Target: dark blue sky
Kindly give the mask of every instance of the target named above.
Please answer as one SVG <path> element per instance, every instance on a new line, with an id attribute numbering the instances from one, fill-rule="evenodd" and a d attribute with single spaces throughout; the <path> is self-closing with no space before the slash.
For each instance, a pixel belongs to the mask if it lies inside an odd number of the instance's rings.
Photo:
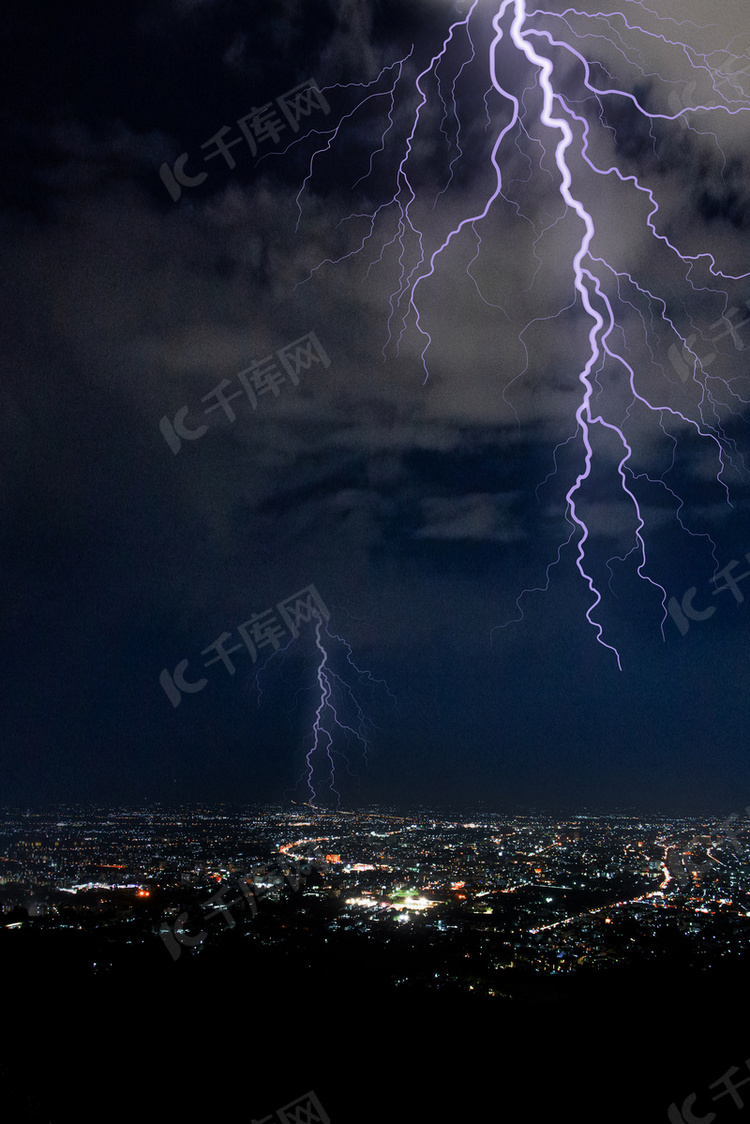
<path id="1" fill-rule="evenodd" d="M 686 116 L 693 126 L 646 118 L 625 98 L 590 93 L 582 64 L 535 35 L 527 41 L 551 59 L 562 104 L 589 123 L 589 158 L 653 191 L 659 215 L 633 183 L 598 175 L 571 149 L 572 190 L 595 219 L 588 262 L 616 316 L 610 354 L 591 373 L 592 413 L 626 434 L 632 453 L 619 479 L 620 438 L 603 423 L 591 425 L 592 473 L 575 497 L 587 527 L 586 568 L 602 599 L 587 622 L 594 597 L 576 567 L 580 527 L 566 519 L 566 495 L 585 466 L 582 428 L 576 422 L 592 320 L 576 295 L 573 263 L 585 226 L 562 199 L 553 150 L 563 134 L 544 125 L 537 69 L 513 47 L 508 16 L 493 54 L 504 95 L 491 87 L 492 19 L 502 5 L 480 2 L 457 30 L 436 75 L 415 81 L 472 4 L 339 1 L 247 5 L 232 0 L 13 6 L 4 21 L 1 123 L 7 167 L 1 186 L 3 803 L 61 800 L 240 799 L 306 796 L 304 765 L 320 697 L 313 618 L 293 637 L 276 606 L 312 584 L 330 613 L 327 670 L 341 723 L 330 742 L 343 804 L 483 799 L 499 805 L 737 811 L 748 802 L 746 737 L 750 583 L 714 593 L 711 576 L 735 560 L 735 579 L 750 570 L 747 471 L 750 280 L 712 277 L 707 258 L 685 265 L 681 255 L 713 254 L 717 271 L 736 277 L 747 270 L 750 33 L 741 35 L 729 5 L 722 25 L 711 4 L 659 8 L 661 23 L 628 0 L 630 22 L 528 16 L 528 24 L 574 46 L 592 63 L 591 83 L 633 93 L 649 114 L 677 114 L 684 106 L 724 104 L 725 111 Z M 272 648 L 257 647 L 257 663 L 248 648 L 204 668 L 202 653 L 226 631 L 226 650 L 242 642 L 237 626 L 269 611 L 290 647 L 257 672 Z M 496 157 L 505 197 L 453 238 L 410 306 L 410 286 L 461 220 L 480 214 L 497 185 Z M 159 679 L 187 659 L 186 681 L 207 684 L 173 706 Z M 314 78 L 325 96 L 286 116 L 277 99 Z M 320 350 L 285 368 L 278 353 L 313 332 Z M 715 612 L 680 630 L 664 599 Z M 325 752 L 317 752 L 312 780 L 322 802 L 331 802 Z M 176 187 L 168 171 L 184 153 L 184 174 L 200 184 Z M 207 144 L 225 125 L 231 163 Z M 687 52 L 655 39 L 685 37 Z M 704 360 L 695 373 L 684 341 Z"/>

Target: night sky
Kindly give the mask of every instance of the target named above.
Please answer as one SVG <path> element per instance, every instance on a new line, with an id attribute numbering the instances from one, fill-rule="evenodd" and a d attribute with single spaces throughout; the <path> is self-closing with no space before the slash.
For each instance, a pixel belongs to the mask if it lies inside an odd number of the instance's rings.
<path id="1" fill-rule="evenodd" d="M 592 319 L 575 293 L 574 262 L 585 223 L 563 202 L 553 150 L 563 135 L 543 124 L 538 72 L 510 41 L 511 5 L 501 25 L 504 38 L 492 49 L 499 4 L 479 0 L 436 70 L 415 84 L 472 4 L 386 0 L 79 0 L 74 6 L 30 1 L 5 6 L 2 39 L 2 802 L 258 800 L 308 798 L 305 768 L 320 692 L 314 618 L 301 622 L 298 637 L 231 655 L 236 673 L 202 653 L 227 631 L 226 650 L 241 642 L 237 626 L 313 585 L 330 616 L 323 637 L 341 724 L 332 740 L 341 803 L 479 801 L 493 806 L 740 812 L 750 799 L 747 762 L 750 584 L 716 590 L 711 577 L 734 560 L 738 580 L 750 566 L 750 27 L 745 0 L 628 0 L 623 16 L 560 18 L 567 5 L 552 1 L 526 25 L 571 45 L 590 62 L 589 83 L 630 93 L 648 113 L 674 116 L 687 105 L 727 105 L 680 120 L 648 119 L 625 97 L 590 94 L 584 65 L 542 36 L 529 42 L 553 63 L 553 86 L 579 116 L 568 155 L 573 191 L 597 230 L 584 263 L 600 281 L 616 315 L 608 346 L 632 366 L 637 401 L 625 366 L 610 354 L 592 372 L 592 471 L 576 495 L 577 514 L 587 525 L 586 568 L 602 599 L 576 569 L 581 530 L 567 512 L 566 495 L 586 466 L 578 422 Z M 159 680 L 185 660 L 187 682 L 208 681 L 174 705 Z M 287 371 L 276 353 L 313 332 L 320 350 Z M 313 773 L 320 805 L 336 805 L 323 750 Z M 463 221 L 483 213 L 502 175 L 502 189 L 481 221 L 464 224 L 428 273 L 431 257 Z M 513 101 L 491 86 L 491 52 L 499 83 L 520 100 L 523 129 L 513 123 Z M 580 155 L 584 120 L 599 177 Z M 617 11 L 610 0 L 580 0 L 579 11 Z M 685 339 L 703 359 L 702 371 L 682 357 Z"/>

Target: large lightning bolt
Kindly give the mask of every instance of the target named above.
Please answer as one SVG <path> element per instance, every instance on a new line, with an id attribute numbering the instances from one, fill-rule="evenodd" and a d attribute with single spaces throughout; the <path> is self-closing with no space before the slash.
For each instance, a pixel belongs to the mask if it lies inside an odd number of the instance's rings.
<path id="1" fill-rule="evenodd" d="M 389 133 L 402 145 L 392 194 L 371 211 L 349 215 L 346 221 L 367 219 L 367 230 L 357 247 L 335 259 L 327 258 L 311 269 L 305 281 L 323 267 L 363 253 L 385 223 L 395 223 L 366 272 L 394 257 L 397 282 L 390 295 L 383 358 L 391 346 L 397 351 L 410 325 L 421 340 L 420 362 L 427 381 L 432 340 L 423 310 L 425 295 L 450 245 L 466 234 L 476 246 L 465 271 L 485 305 L 500 308 L 486 298 L 472 270 L 482 250 L 481 226 L 500 199 L 512 206 L 517 216 L 531 222 L 508 192 L 515 182 L 530 183 L 535 166 L 527 151 L 541 150 L 538 173 L 554 184 L 563 208 L 542 231 L 534 229 L 533 255 L 538 264 L 530 288 L 542 263 L 536 252 L 538 242 L 563 220 L 581 232 L 571 259 L 571 299 L 552 316 L 531 320 L 519 335 L 527 363 L 502 389 L 502 399 L 515 412 L 510 391 L 530 366 L 525 334 L 532 325 L 580 307 L 588 320 L 588 342 L 577 377 L 578 394 L 567 440 L 555 448 L 553 473 L 559 472 L 558 453 L 571 445 L 581 460 L 566 486 L 564 515 L 570 530 L 546 569 L 546 582 L 535 591 L 549 589 L 552 569 L 572 544 L 578 573 L 588 593 L 587 619 L 599 644 L 622 665 L 618 649 L 606 640 L 599 614 L 602 598 L 585 510 L 595 464 L 607 472 L 606 450 L 616 449 L 616 483 L 633 516 L 632 545 L 623 557 L 606 561 L 612 583 L 613 565 L 634 556 L 636 573 L 660 603 L 662 637 L 667 613 L 667 592 L 648 571 L 645 518 L 638 495 L 640 486 L 658 487 L 674 504 L 677 521 L 688 535 L 699 537 L 682 519 L 683 501 L 665 479 L 674 466 L 678 432 L 686 429 L 704 442 L 715 459 L 717 485 L 730 504 L 727 470 L 745 471 L 737 443 L 724 426 L 748 402 L 731 382 L 709 373 L 694 340 L 707 338 L 685 313 L 691 329 L 683 337 L 668 306 L 674 304 L 593 250 L 597 237 L 594 213 L 585 204 L 587 176 L 617 179 L 647 211 L 643 223 L 656 251 L 672 259 L 692 293 L 729 308 L 729 293 L 716 285 L 750 277 L 722 270 L 711 253 L 684 253 L 665 230 L 655 194 L 635 176 L 598 164 L 589 147 L 589 119 L 576 108 L 590 105 L 600 124 L 618 140 L 617 130 L 607 119 L 607 106 L 615 104 L 646 121 L 656 157 L 655 125 L 676 123 L 719 144 L 715 134 L 692 124 L 693 115 L 720 112 L 734 116 L 750 112 L 738 84 L 729 81 L 729 95 L 719 94 L 713 52 L 704 55 L 679 39 L 680 28 L 693 23 L 660 16 L 639 0 L 624 0 L 626 11 L 588 13 L 577 10 L 527 12 L 526 0 L 502 0 L 490 23 L 494 32 L 488 54 L 490 86 L 483 97 L 488 129 L 493 121 L 489 102 L 499 94 L 504 121 L 490 152 L 492 188 L 482 207 L 462 218 L 428 251 L 429 232 L 420 228 L 416 213 L 418 190 L 412 169 L 417 164 L 417 134 L 438 116 L 442 148 L 455 149 L 435 205 L 446 192 L 463 157 L 457 84 L 465 68 L 478 65 L 472 21 L 482 18 L 478 0 L 473 0 L 465 15 L 451 23 L 441 45 L 409 86 L 407 75 L 412 53 L 381 72 L 373 82 L 329 88 L 365 94 L 326 135 L 326 147 L 316 149 L 297 201 L 302 219 L 301 193 L 313 180 L 315 159 L 330 151 L 344 126 L 365 105 L 386 97 L 389 101 L 388 124 L 359 184 L 374 175 L 375 157 L 384 151 Z M 603 64 L 592 65 L 572 43 L 537 25 L 541 19 L 563 29 L 569 38 L 595 43 L 599 38 L 647 81 L 674 82 L 650 70 L 628 36 L 642 36 L 683 54 L 692 75 L 709 80 L 717 98 L 712 105 L 681 106 L 674 113 L 650 112 L 636 95 L 619 87 Z M 682 411 L 644 387 L 628 357 L 626 334 L 615 314 L 617 304 L 638 316 L 653 367 L 669 380 L 657 358 L 665 332 L 693 365 L 689 387 L 692 400 Z M 672 448 L 671 464 L 655 478 L 635 469 L 633 436 L 638 422 L 651 418 Z M 511 140 L 514 154 L 529 161 L 529 179 L 503 182 L 502 160 Z M 600 378 L 605 366 L 619 373 L 618 396 L 609 403 Z M 408 90 L 407 128 L 397 128 L 396 97 L 401 88 Z M 330 705 L 325 658 L 320 664 L 321 717 Z M 581 74 L 582 96 L 577 102 L 562 91 L 570 86 L 571 69 Z M 460 64 L 449 87 L 444 70 L 456 52 Z M 657 20 L 656 32 L 627 17 L 626 12 Z M 524 590 L 515 601 L 522 619 L 521 599 L 536 590 Z M 709 541 L 717 570 L 716 550 L 709 535 L 700 533 Z M 501 51 L 507 78 L 499 79 Z M 623 409 L 623 378 L 630 397 Z M 328 752 L 321 722 L 315 726 Z M 526 76 L 523 91 L 518 91 L 519 73 Z"/>

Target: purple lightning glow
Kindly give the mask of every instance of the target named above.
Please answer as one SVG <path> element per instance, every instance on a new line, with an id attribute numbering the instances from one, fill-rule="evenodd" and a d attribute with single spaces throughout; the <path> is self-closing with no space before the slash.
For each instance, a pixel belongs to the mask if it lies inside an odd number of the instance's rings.
<path id="1" fill-rule="evenodd" d="M 649 573 L 646 542 L 647 520 L 640 487 L 658 488 L 673 505 L 676 519 L 687 536 L 706 538 L 718 570 L 716 551 L 709 534 L 692 530 L 682 519 L 684 501 L 665 479 L 675 466 L 679 432 L 686 430 L 715 459 L 717 487 L 731 507 L 728 474 L 746 471 L 736 440 L 726 428 L 748 401 L 727 381 L 709 373 L 697 339 L 707 339 L 681 306 L 690 327 L 683 336 L 677 325 L 676 298 L 660 296 L 594 248 L 604 241 L 583 198 L 592 177 L 633 193 L 632 207 L 643 213 L 643 233 L 653 242 L 653 252 L 679 270 L 692 294 L 721 304 L 725 318 L 731 302 L 729 293 L 716 285 L 750 277 L 719 266 L 712 252 L 687 253 L 679 247 L 653 191 L 615 166 L 600 166 L 591 141 L 589 120 L 576 108 L 591 105 L 603 131 L 617 145 L 619 132 L 607 119 L 606 105 L 614 104 L 648 126 L 654 158 L 658 160 L 654 125 L 682 123 L 692 135 L 711 138 L 722 154 L 722 179 L 728 164 L 716 134 L 691 123 L 697 114 L 719 113 L 733 117 L 750 113 L 738 82 L 728 81 L 729 94 L 720 94 L 717 82 L 722 73 L 713 59 L 720 51 L 702 53 L 680 39 L 680 30 L 698 25 L 661 16 L 639 0 L 623 0 L 624 11 L 586 13 L 571 7 L 561 12 L 527 11 L 526 0 L 502 0 L 491 20 L 493 35 L 488 52 L 489 84 L 483 99 L 488 128 L 492 125 L 491 100 L 499 95 L 503 119 L 490 153 L 492 188 L 482 205 L 458 220 L 430 252 L 428 228 L 418 220 L 418 133 L 438 116 L 441 148 L 454 151 L 431 211 L 446 194 L 464 157 L 457 87 L 463 73 L 481 66 L 476 46 L 484 6 L 473 0 L 465 14 L 451 23 L 438 51 L 410 82 L 407 69 L 413 52 L 360 88 L 369 92 L 327 135 L 326 147 L 315 152 L 296 202 L 302 219 L 301 193 L 312 181 L 316 158 L 330 151 L 344 124 L 375 99 L 389 99 L 388 123 L 358 185 L 373 176 L 376 156 L 385 154 L 387 135 L 398 136 L 397 93 L 410 103 L 392 193 L 368 214 L 356 213 L 341 221 L 366 220 L 367 229 L 359 244 L 349 252 L 320 262 L 307 275 L 363 253 L 385 222 L 396 222 L 364 276 L 395 255 L 396 287 L 391 291 L 382 355 L 399 350 L 410 327 L 417 333 L 424 382 L 430 377 L 429 358 L 433 342 L 424 305 L 444 259 L 468 235 L 476 246 L 465 272 L 485 306 L 508 313 L 486 297 L 474 271 L 483 251 L 481 227 L 502 200 L 534 230 L 532 253 L 537 265 L 527 292 L 533 287 L 542 264 L 536 247 L 563 222 L 572 230 L 583 229 L 570 256 L 571 298 L 552 315 L 531 319 L 517 338 L 527 362 L 504 386 L 500 397 L 521 425 L 511 394 L 531 365 L 525 337 L 530 328 L 582 309 L 588 323 L 587 346 L 577 376 L 577 400 L 570 414 L 569 437 L 554 448 L 551 476 L 559 474 L 558 452 L 576 450 L 581 462 L 566 487 L 564 516 L 571 530 L 547 567 L 544 585 L 523 591 L 515 602 L 522 620 L 522 600 L 528 593 L 550 589 L 551 572 L 568 546 L 575 549 L 575 566 L 587 592 L 586 618 L 600 644 L 622 665 L 618 649 L 606 640 L 599 614 L 602 598 L 586 511 L 596 466 L 612 478 L 632 517 L 632 544 L 625 554 L 608 560 L 610 592 L 614 564 L 634 557 L 635 572 L 660 605 L 663 637 L 668 598 L 664 585 Z M 671 113 L 650 111 L 600 63 L 596 65 L 607 84 L 596 85 L 588 59 L 568 39 L 595 45 L 599 41 L 649 83 L 656 80 L 669 90 Z M 631 36 L 684 57 L 690 75 L 709 82 L 716 97 L 712 105 L 683 105 L 674 89 L 679 83 L 649 68 Z M 532 189 L 534 162 L 522 144 L 539 153 L 538 170 L 555 188 L 563 208 L 539 231 L 508 192 L 515 182 Z M 639 319 L 652 368 L 661 374 L 661 384 L 644 384 L 643 373 L 628 358 L 627 334 L 614 313 L 617 303 Z M 661 475 L 635 469 L 635 443 L 647 426 L 655 426 L 671 447 L 671 461 Z M 663 349 L 662 330 L 693 366 L 683 405 L 674 406 L 674 383 L 656 357 Z M 320 704 L 316 715 L 314 750 L 330 754 L 331 735 L 322 722 L 331 694 L 324 648 L 318 636 Z M 513 156 L 528 161 L 529 178 L 504 181 L 503 164 Z M 609 402 L 601 377 L 605 367 L 616 372 L 618 391 Z M 581 74 L 582 96 L 578 101 L 564 93 L 572 70 Z M 444 70 L 455 55 L 452 82 Z M 565 39 L 538 23 L 562 29 Z M 658 32 L 641 25 L 654 18 Z M 623 406 L 623 379 L 629 393 Z"/>
<path id="2" fill-rule="evenodd" d="M 349 683 L 332 669 L 325 640 L 337 644 L 345 648 L 346 662 L 360 680 L 367 680 L 370 686 L 382 686 L 394 704 L 396 700 L 383 681 L 374 679 L 369 672 L 361 670 L 353 661 L 351 647 L 346 640 L 329 631 L 327 626 L 318 615 L 315 627 L 315 638 L 319 659 L 316 678 L 316 690 L 319 694 L 310 739 L 310 746 L 306 754 L 306 783 L 310 796 L 309 803 L 316 807 L 317 795 L 314 783 L 316 761 L 323 757 L 328 771 L 328 789 L 336 798 L 338 808 L 341 798 L 336 786 L 336 771 L 335 752 L 341 757 L 349 774 L 354 777 L 348 759 L 336 743 L 343 736 L 346 742 L 351 736 L 359 745 L 366 764 L 369 740 L 373 724 L 366 716 Z M 356 725 L 350 725 L 338 712 L 351 711 Z"/>
<path id="3" fill-rule="evenodd" d="M 315 646 L 315 670 L 311 684 L 298 688 L 295 697 L 296 704 L 302 695 L 312 694 L 315 700 L 310 732 L 306 740 L 304 775 L 299 782 L 305 784 L 308 794 L 307 802 L 315 807 L 321 787 L 335 797 L 337 809 L 342 797 L 336 786 L 337 758 L 343 763 L 347 774 L 359 783 L 359 779 L 353 771 L 345 749 L 353 740 L 367 765 L 371 737 L 376 728 L 358 700 L 350 679 L 371 690 L 382 688 L 395 707 L 396 700 L 385 682 L 374 677 L 354 662 L 352 647 L 344 638 L 332 632 L 319 613 L 313 611 Z M 261 676 L 273 661 L 282 660 L 296 642 L 292 641 L 269 654 L 256 671 L 252 683 L 257 693 L 257 703 L 260 708 L 262 695 Z M 345 663 L 348 679 L 333 669 L 331 658 L 335 652 L 338 662 Z M 316 775 L 325 775 L 325 781 L 316 781 Z M 282 676 L 285 686 L 290 683 Z"/>

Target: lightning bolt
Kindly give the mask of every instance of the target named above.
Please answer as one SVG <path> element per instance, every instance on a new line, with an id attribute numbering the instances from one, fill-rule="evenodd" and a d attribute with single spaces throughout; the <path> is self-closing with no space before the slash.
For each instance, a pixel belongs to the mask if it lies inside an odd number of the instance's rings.
<path id="1" fill-rule="evenodd" d="M 338 808 L 341 798 L 336 786 L 336 753 L 344 760 L 348 774 L 358 780 L 352 771 L 347 757 L 337 744 L 342 735 L 347 743 L 351 737 L 360 746 L 365 764 L 367 764 L 368 747 L 374 724 L 366 715 L 350 684 L 332 668 L 326 643 L 343 646 L 348 667 L 353 670 L 360 681 L 366 681 L 370 687 L 383 687 L 394 705 L 396 700 L 383 680 L 377 680 L 367 671 L 362 670 L 354 663 L 352 649 L 346 640 L 330 631 L 325 623 L 318 616 L 315 632 L 316 647 L 319 654 L 316 679 L 316 692 L 318 699 L 310 739 L 310 747 L 305 757 L 306 773 L 305 783 L 310 794 L 309 804 L 316 806 L 317 795 L 314 783 L 316 761 L 324 757 L 324 767 L 328 770 L 327 787 L 336 798 Z M 344 714 L 351 714 L 351 718 L 345 721 Z"/>
<path id="2" fill-rule="evenodd" d="M 570 529 L 547 568 L 544 585 L 522 591 L 515 602 L 521 619 L 526 595 L 550 589 L 551 572 L 568 548 L 575 551 L 575 567 L 587 593 L 586 618 L 599 644 L 622 666 L 619 650 L 605 638 L 600 612 L 603 598 L 586 510 L 594 472 L 607 472 L 606 450 L 616 449 L 613 481 L 632 514 L 632 543 L 625 556 L 606 560 L 612 582 L 613 564 L 633 557 L 636 574 L 660 605 L 662 638 L 667 614 L 667 590 L 648 570 L 645 518 L 638 492 L 646 485 L 658 488 L 675 506 L 677 522 L 689 536 L 706 538 L 718 571 L 716 548 L 708 534 L 692 530 L 682 519 L 683 501 L 665 478 L 674 469 L 678 440 L 674 431 L 686 429 L 706 444 L 715 460 L 717 485 L 731 507 L 727 472 L 746 473 L 737 442 L 727 431 L 723 417 L 737 418 L 747 400 L 726 380 L 708 374 L 696 338 L 706 339 L 685 312 L 691 329 L 683 337 L 665 299 L 593 250 L 598 241 L 594 214 L 584 203 L 587 177 L 619 181 L 645 211 L 644 228 L 657 250 L 682 271 L 691 293 L 723 303 L 722 318 L 729 308 L 730 294 L 716 283 L 736 282 L 750 275 L 722 271 L 711 252 L 686 253 L 669 237 L 653 191 L 615 166 L 601 168 L 590 151 L 590 120 L 576 109 L 585 104 L 616 142 L 618 129 L 608 121 L 607 106 L 620 106 L 646 123 L 657 160 L 655 125 L 679 125 L 720 145 L 716 134 L 693 125 L 694 115 L 719 112 L 733 116 L 750 112 L 738 85 L 730 81 L 728 94 L 719 94 L 715 52 L 701 53 L 680 38 L 680 29 L 695 23 L 660 16 L 640 0 L 623 0 L 624 11 L 586 13 L 572 7 L 557 13 L 538 9 L 528 14 L 525 0 L 502 0 L 491 20 L 493 34 L 488 53 L 489 84 L 483 98 L 488 130 L 492 123 L 490 101 L 500 96 L 503 118 L 489 157 L 492 186 L 482 207 L 460 219 L 429 252 L 429 233 L 420 227 L 416 212 L 419 132 L 438 117 L 442 149 L 455 150 L 432 211 L 448 190 L 463 156 L 457 86 L 464 70 L 479 66 L 473 25 L 482 17 L 478 0 L 473 0 L 466 13 L 451 23 L 437 51 L 415 77 L 412 53 L 383 70 L 373 82 L 327 88 L 364 94 L 328 133 L 325 147 L 316 151 L 297 199 L 300 221 L 302 192 L 312 184 L 315 160 L 333 146 L 344 124 L 377 98 L 389 100 L 388 123 L 358 185 L 374 175 L 375 157 L 385 152 L 387 135 L 401 148 L 392 193 L 368 213 L 357 212 L 342 221 L 367 220 L 366 234 L 352 251 L 317 263 L 300 284 L 307 282 L 319 269 L 362 254 L 385 224 L 393 224 L 365 273 L 395 257 L 396 284 L 389 295 L 383 360 L 391 347 L 397 352 L 410 326 L 421 343 L 420 363 L 427 382 L 432 341 L 423 310 L 425 293 L 436 280 L 448 248 L 469 236 L 476 248 L 465 270 L 484 305 L 508 313 L 488 299 L 472 270 L 482 253 L 481 226 L 501 199 L 533 227 L 534 282 L 542 262 L 535 251 L 540 241 L 562 222 L 581 232 L 570 260 L 570 300 L 552 316 L 532 319 L 518 336 L 527 364 L 503 387 L 502 398 L 521 424 L 509 393 L 531 365 L 525 335 L 532 326 L 581 308 L 588 324 L 587 344 L 577 376 L 577 403 L 571 411 L 569 438 L 554 448 L 552 476 L 561 472 L 557 453 L 570 447 L 581 460 L 564 487 L 564 517 Z M 570 40 L 603 41 L 647 82 L 676 83 L 648 68 L 639 49 L 628 40 L 636 35 L 682 53 L 691 74 L 710 83 L 717 97 L 712 105 L 683 106 L 672 89 L 669 113 L 650 111 L 634 93 L 620 87 L 602 63 L 591 64 Z M 693 363 L 688 391 L 694 398 L 682 411 L 649 389 L 628 359 L 627 335 L 614 310 L 618 304 L 639 318 L 652 366 L 671 384 L 657 358 L 664 331 Z M 538 168 L 560 195 L 561 211 L 540 231 L 508 192 L 515 182 L 531 187 L 536 164 L 521 145 L 539 153 Z M 672 449 L 671 464 L 658 476 L 635 470 L 634 426 L 651 418 Z M 324 736 L 322 718 L 331 703 L 325 650 L 318 636 L 320 703 L 316 717 L 314 752 L 330 753 L 330 731 Z M 511 141 L 530 166 L 528 179 L 503 182 L 503 162 Z M 605 368 L 618 373 L 618 397 L 609 402 L 600 378 Z M 572 70 L 581 75 L 582 97 L 577 101 L 565 94 Z M 406 123 L 399 131 L 395 106 L 402 90 Z M 626 13 L 655 19 L 658 31 L 649 30 Z M 444 72 L 450 60 L 460 63 L 449 85 Z M 566 38 L 556 38 L 540 21 L 562 29 Z M 629 400 L 622 404 L 623 380 Z"/>
<path id="3" fill-rule="evenodd" d="M 368 765 L 368 750 L 376 726 L 366 713 L 350 681 L 333 669 L 329 653 L 343 653 L 347 667 L 354 674 L 349 676 L 373 691 L 381 687 L 395 706 L 397 701 L 384 680 L 377 679 L 354 662 L 352 646 L 342 637 L 331 632 L 320 614 L 314 611 L 311 615 L 315 622 L 315 670 L 311 683 L 297 688 L 294 704 L 299 704 L 300 694 L 313 693 L 316 700 L 305 755 L 304 777 L 298 782 L 306 785 L 310 804 L 315 808 L 320 784 L 315 778 L 322 770 L 325 776 L 325 789 L 336 798 L 336 808 L 340 805 L 341 795 L 336 786 L 336 758 L 343 760 L 347 774 L 359 783 L 359 777 L 352 771 L 350 761 L 340 742 L 348 745 L 352 739 L 360 748 L 364 764 Z M 256 691 L 258 708 L 262 697 L 262 676 L 273 660 L 282 659 L 294 641 L 270 653 L 257 670 L 251 682 Z"/>

